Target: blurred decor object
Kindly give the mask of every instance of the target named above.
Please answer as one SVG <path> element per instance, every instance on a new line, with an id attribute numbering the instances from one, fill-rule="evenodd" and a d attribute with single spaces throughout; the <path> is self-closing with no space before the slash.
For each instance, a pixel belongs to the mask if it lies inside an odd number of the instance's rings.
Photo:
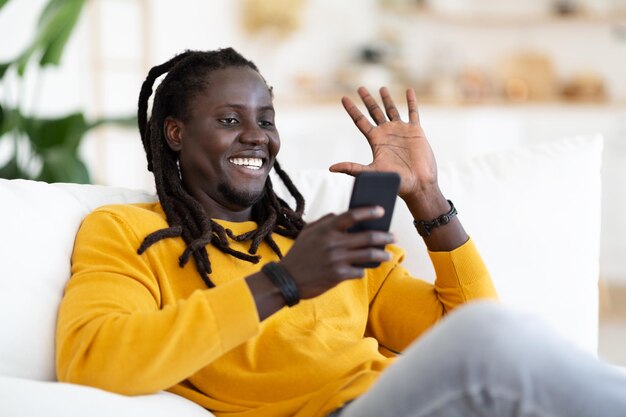
<path id="1" fill-rule="evenodd" d="M 373 92 L 381 86 L 386 86 L 393 89 L 394 85 L 394 77 L 389 67 L 389 63 L 391 52 L 391 46 L 383 42 L 373 43 L 365 45 L 357 50 L 355 58 L 350 62 L 338 71 L 337 79 L 340 85 L 348 92 L 355 91 L 359 86 L 364 86 Z"/>
<path id="2" fill-rule="evenodd" d="M 576 74 L 564 84 L 562 91 L 563 95 L 567 100 L 589 102 L 600 102 L 606 100 L 606 91 L 602 77 L 597 73 L 589 71 Z"/>
<path id="3" fill-rule="evenodd" d="M 134 117 L 103 119 L 88 121 L 82 112 L 77 112 L 53 118 L 24 113 L 24 97 L 17 96 L 12 99 L 7 94 L 3 94 L 0 104 L 0 145 L 10 145 L 5 148 L 12 149 L 9 160 L 0 165 L 0 178 L 14 179 L 18 178 L 33 179 L 48 182 L 65 182 L 90 183 L 90 177 L 86 166 L 78 154 L 78 148 L 85 133 L 91 129 L 104 124 L 113 123 L 128 125 L 136 123 Z M 24 91 L 26 70 L 42 72 L 48 66 L 59 67 L 64 49 L 77 22 L 86 0 L 49 0 L 40 15 L 35 36 L 25 50 L 12 61 L 0 63 L 0 79 L 5 86 L 17 84 L 16 91 Z M 0 9 L 6 4 L 8 0 L 0 0 Z"/>
<path id="4" fill-rule="evenodd" d="M 250 34 L 256 35 L 262 32 L 268 32 L 282 38 L 292 34 L 300 28 L 301 20 L 301 16 L 305 0 L 243 0 L 243 25 L 246 31 Z"/>
<path id="5" fill-rule="evenodd" d="M 479 102 L 489 97 L 490 95 L 490 85 L 488 77 L 482 71 L 475 69 L 467 68 L 460 73 L 460 87 L 463 100 L 467 102 Z"/>
<path id="6" fill-rule="evenodd" d="M 622 0 L 585 0 L 581 6 L 584 10 L 583 11 L 588 13 L 592 15 L 601 16 L 610 16 L 611 13 L 615 12 L 619 12 L 619 7 L 615 7 L 622 3 L 626 3 Z"/>
<path id="7" fill-rule="evenodd" d="M 534 101 L 547 101 L 555 99 L 556 85 L 556 78 L 550 58 L 544 54 L 532 52 L 525 52 L 516 54 L 502 62 L 500 69 L 501 89 L 503 94 L 506 99 L 517 102 Z"/>
<path id="8" fill-rule="evenodd" d="M 428 6 L 428 0 L 378 0 L 379 5 L 383 8 L 387 9 L 396 10 L 411 10 L 420 9 L 425 10 Z"/>
<path id="9" fill-rule="evenodd" d="M 430 55 L 427 59 L 428 64 L 425 72 L 425 76 L 421 81 L 418 90 L 421 94 L 439 103 L 457 103 L 463 100 L 462 84 L 462 73 L 463 69 L 461 65 L 459 52 L 452 44 L 445 42 L 439 42 L 430 50 Z"/>
<path id="10" fill-rule="evenodd" d="M 580 6 L 577 1 L 573 0 L 556 0 L 552 2 L 552 8 L 555 15 L 562 16 L 572 16 L 580 13 Z"/>
<path id="11" fill-rule="evenodd" d="M 435 12 L 450 16 L 464 18 L 492 19 L 503 18 L 518 18 L 539 17 L 547 15 L 550 10 L 548 2 L 544 0 L 508 1 L 496 0 L 437 0 L 429 2 L 429 7 Z"/>

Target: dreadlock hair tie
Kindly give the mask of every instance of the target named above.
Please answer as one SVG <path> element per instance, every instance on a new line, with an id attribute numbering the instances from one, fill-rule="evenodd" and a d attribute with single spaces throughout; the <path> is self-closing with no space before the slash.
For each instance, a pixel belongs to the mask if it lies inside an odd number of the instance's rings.
<path id="1" fill-rule="evenodd" d="M 261 270 L 272 282 L 280 291 L 287 305 L 291 307 L 299 303 L 300 299 L 299 291 L 295 281 L 289 272 L 279 263 L 271 262 L 264 265 Z"/>

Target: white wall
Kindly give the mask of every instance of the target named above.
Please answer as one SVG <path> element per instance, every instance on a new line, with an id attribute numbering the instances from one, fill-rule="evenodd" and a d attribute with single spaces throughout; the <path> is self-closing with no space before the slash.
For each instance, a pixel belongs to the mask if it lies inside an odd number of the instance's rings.
<path id="1" fill-rule="evenodd" d="M 324 167 L 333 161 L 328 158 L 367 158 L 367 151 L 337 102 L 311 102 L 299 95 L 298 77 L 306 76 L 326 81 L 359 47 L 391 29 L 398 33 L 406 65 L 418 76 L 426 72 L 435 56 L 442 50 L 456 66 L 488 67 L 512 50 L 527 48 L 550 54 L 559 75 L 568 76 L 578 70 L 592 69 L 604 77 L 611 94 L 621 104 L 609 106 L 527 106 L 483 107 L 422 106 L 422 121 L 441 160 L 501 149 L 518 144 L 552 139 L 577 133 L 603 133 L 607 138 L 605 154 L 603 212 L 603 271 L 608 279 L 626 281 L 626 260 L 624 256 L 626 224 L 623 214 L 626 210 L 626 111 L 626 42 L 613 25 L 597 22 L 547 23 L 530 26 L 453 24 L 407 16 L 382 19 L 375 0 L 308 0 L 304 5 L 302 30 L 287 39 L 247 35 L 240 27 L 240 1 L 232 0 L 91 0 L 70 43 L 61 69 L 48 71 L 38 80 L 43 89 L 35 97 L 33 81 L 26 87 L 27 107 L 52 115 L 83 108 L 91 115 L 121 115 L 135 112 L 139 87 L 150 66 L 163 62 L 184 49 L 211 49 L 232 45 L 257 63 L 277 94 L 278 121 L 285 154 L 292 153 L 299 158 L 282 162 L 286 166 Z M 97 182 L 136 188 L 153 188 L 151 176 L 145 171 L 145 159 L 138 135 L 135 131 L 108 128 L 89 135 L 82 149 Z M 32 34 L 36 18 L 45 0 L 11 0 L 0 13 L 0 38 L 12 40 L 0 44 L 0 61 L 14 57 Z M 323 143 L 329 144 L 333 151 L 319 152 Z M 2 85 L 0 95 L 15 94 Z M 301 157 L 303 148 L 312 150 Z"/>

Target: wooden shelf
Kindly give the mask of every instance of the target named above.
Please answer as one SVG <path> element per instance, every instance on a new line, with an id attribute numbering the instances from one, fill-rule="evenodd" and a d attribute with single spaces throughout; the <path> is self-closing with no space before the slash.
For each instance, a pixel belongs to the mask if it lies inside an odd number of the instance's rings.
<path id="1" fill-rule="evenodd" d="M 626 11 L 604 15 L 592 13 L 579 13 L 568 15 L 542 14 L 534 16 L 524 16 L 476 14 L 447 13 L 429 9 L 406 7 L 387 7 L 383 9 L 391 15 L 460 26 L 465 26 L 489 28 L 541 26 L 563 24 L 592 24 L 605 25 L 626 24 Z"/>
<path id="2" fill-rule="evenodd" d="M 626 109 L 626 98 L 619 99 L 593 100 L 567 100 L 555 98 L 554 100 L 532 100 L 519 102 L 496 97 L 479 100 L 443 100 L 431 97 L 417 95 L 418 105 L 423 105 L 436 107 L 465 108 L 495 107 L 512 108 L 554 107 L 569 108 L 587 108 L 610 109 L 619 110 Z M 317 94 L 306 94 L 287 96 L 277 96 L 275 100 L 277 106 L 306 106 L 321 107 L 330 105 L 333 106 L 341 106 L 341 98 L 344 94 L 349 97 L 357 104 L 361 103 L 360 99 L 356 93 L 343 94 L 337 91 L 337 93 Z M 406 104 L 406 98 L 401 95 L 394 95 L 393 99 L 396 104 L 400 106 Z"/>

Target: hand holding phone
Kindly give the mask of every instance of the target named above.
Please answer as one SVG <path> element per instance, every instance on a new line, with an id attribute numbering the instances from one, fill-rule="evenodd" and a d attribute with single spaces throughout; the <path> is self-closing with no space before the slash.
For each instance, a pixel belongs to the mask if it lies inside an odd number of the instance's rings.
<path id="1" fill-rule="evenodd" d="M 352 233 L 371 230 L 388 231 L 390 226 L 399 186 L 400 182 L 400 178 L 398 174 L 390 172 L 364 172 L 356 176 L 349 205 L 349 208 L 372 206 L 380 206 L 384 208 L 384 216 L 379 218 L 360 222 L 351 227 L 348 232 Z M 356 265 L 360 267 L 371 268 L 376 267 L 380 264 L 379 261 Z"/>

